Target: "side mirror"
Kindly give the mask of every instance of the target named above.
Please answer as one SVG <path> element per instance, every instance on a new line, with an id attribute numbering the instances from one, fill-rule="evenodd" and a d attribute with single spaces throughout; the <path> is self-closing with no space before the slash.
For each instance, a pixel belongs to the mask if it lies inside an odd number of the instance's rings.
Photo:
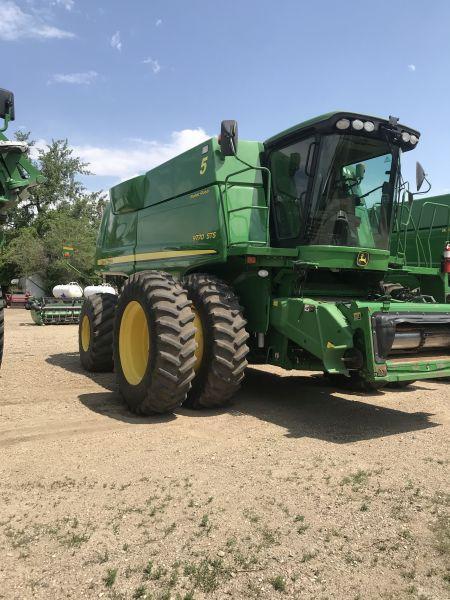
<path id="1" fill-rule="evenodd" d="M 300 167 L 301 162 L 301 158 L 300 153 L 295 152 L 291 154 L 290 153 L 289 162 L 289 176 L 293 177 L 299 169 Z"/>
<path id="2" fill-rule="evenodd" d="M 221 147 L 222 154 L 225 156 L 233 156 L 236 154 L 238 145 L 238 128 L 237 121 L 233 120 L 224 120 L 221 124 L 221 131 L 219 139 L 219 143 Z"/>
<path id="3" fill-rule="evenodd" d="M 14 109 L 14 96 L 12 92 L 4 89 L 0 89 L 0 118 L 6 119 L 4 118 L 8 116 L 10 121 L 14 120 L 15 116 Z"/>
<path id="4" fill-rule="evenodd" d="M 419 162 L 416 162 L 416 187 L 418 192 L 421 188 L 426 176 L 425 172 L 422 166 Z"/>

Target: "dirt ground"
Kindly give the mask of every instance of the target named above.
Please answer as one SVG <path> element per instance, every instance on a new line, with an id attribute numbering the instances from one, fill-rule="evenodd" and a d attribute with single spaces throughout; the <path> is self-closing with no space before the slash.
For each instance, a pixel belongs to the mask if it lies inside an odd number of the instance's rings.
<path id="1" fill-rule="evenodd" d="M 125 408 L 115 390 L 114 374 L 85 374 L 79 367 L 76 326 L 34 326 L 27 311 L 7 310 L 5 359 L 0 375 L 0 599 L 109 598 L 113 599 L 290 598 L 313 599 L 448 599 L 450 595 L 450 560 L 449 415 L 449 384 L 431 381 L 414 385 L 408 390 L 358 395 L 329 388 L 321 377 L 301 372 L 288 373 L 274 368 L 249 369 L 247 380 L 231 409 L 201 412 L 180 409 L 175 415 L 162 418 L 137 418 Z"/>

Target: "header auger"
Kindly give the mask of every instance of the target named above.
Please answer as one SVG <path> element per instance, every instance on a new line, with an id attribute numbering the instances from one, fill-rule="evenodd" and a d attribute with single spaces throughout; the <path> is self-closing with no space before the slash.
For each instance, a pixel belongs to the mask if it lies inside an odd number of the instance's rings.
<path id="1" fill-rule="evenodd" d="M 115 369 L 120 392 L 132 410 L 144 414 L 172 411 L 182 403 L 198 409 L 227 403 L 240 385 L 247 362 L 273 364 L 284 368 L 316 370 L 366 389 L 375 389 L 388 385 L 406 385 L 414 380 L 450 376 L 450 310 L 448 305 L 415 301 L 399 301 L 390 296 L 384 283 L 390 260 L 391 233 L 405 186 L 401 178 L 401 154 L 415 149 L 421 134 L 391 117 L 385 119 L 349 112 L 332 112 L 297 125 L 263 142 L 238 141 L 236 121 L 223 121 L 220 137 L 211 139 L 140 176 L 112 187 L 99 234 L 96 259 L 99 270 L 122 290 L 118 298 L 103 293 L 85 302 L 80 322 L 80 352 L 82 364 L 89 370 Z"/>
<path id="2" fill-rule="evenodd" d="M 0 89 L 0 119 L 3 119 L 3 125 L 0 129 L 0 246 L 3 239 L 1 229 L 2 224 L 6 221 L 6 214 L 13 206 L 27 197 L 28 189 L 32 186 L 44 181 L 43 177 L 27 158 L 28 145 L 24 142 L 8 140 L 4 134 L 9 124 L 15 118 L 14 101 L 14 94 L 8 90 Z M 2 361 L 4 338 L 4 306 L 0 287 L 0 366 Z"/>

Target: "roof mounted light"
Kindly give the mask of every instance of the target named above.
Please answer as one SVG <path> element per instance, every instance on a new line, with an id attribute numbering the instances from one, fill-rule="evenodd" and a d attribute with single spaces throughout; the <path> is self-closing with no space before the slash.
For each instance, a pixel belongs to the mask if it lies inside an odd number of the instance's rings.
<path id="1" fill-rule="evenodd" d="M 336 126 L 337 129 L 342 130 L 348 129 L 350 126 L 350 121 L 351 120 L 344 118 L 337 121 Z"/>
<path id="2" fill-rule="evenodd" d="M 403 142 L 408 143 L 409 143 L 411 139 L 411 135 L 410 133 L 406 131 L 402 131 L 402 138 Z"/>
<path id="3" fill-rule="evenodd" d="M 412 134 L 411 133 L 410 139 L 410 143 L 414 145 L 418 143 L 418 137 L 416 135 Z"/>
<path id="4" fill-rule="evenodd" d="M 359 119 L 356 119 L 352 121 L 352 128 L 357 131 L 359 131 L 363 129 L 364 125 L 363 121 Z"/>
<path id="5" fill-rule="evenodd" d="M 365 131 L 370 133 L 374 131 L 375 127 L 374 123 L 370 121 L 366 121 L 365 123 L 364 121 L 364 129 Z"/>

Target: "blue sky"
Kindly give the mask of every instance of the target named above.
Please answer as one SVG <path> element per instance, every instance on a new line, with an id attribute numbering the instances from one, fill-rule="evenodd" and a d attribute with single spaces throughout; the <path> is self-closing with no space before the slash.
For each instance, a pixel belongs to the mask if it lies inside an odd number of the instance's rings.
<path id="1" fill-rule="evenodd" d="M 450 189 L 450 34 L 450 1 L 398 0 L 357 1 L 249 0 L 218 2 L 203 0 L 104 1 L 84 0 L 0 0 L 0 86 L 16 92 L 16 127 L 28 128 L 38 140 L 66 137 L 97 174 L 86 182 L 90 189 L 106 188 L 119 180 L 146 170 L 208 136 L 217 134 L 221 118 L 238 118 L 241 139 L 264 139 L 304 119 L 337 108 L 384 116 L 394 115 L 422 132 L 420 144 L 408 159 L 408 175 L 412 179 L 412 162 L 420 159 L 432 179 L 434 194 Z"/>

